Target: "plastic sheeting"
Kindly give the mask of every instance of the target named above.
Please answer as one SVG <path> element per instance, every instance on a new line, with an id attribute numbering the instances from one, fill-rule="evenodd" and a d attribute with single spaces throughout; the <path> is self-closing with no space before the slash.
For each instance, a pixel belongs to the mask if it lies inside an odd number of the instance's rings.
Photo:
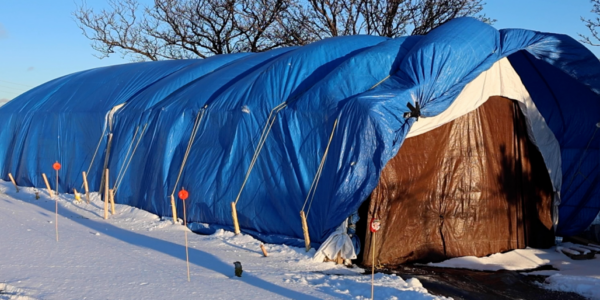
<path id="1" fill-rule="evenodd" d="M 309 229 L 312 241 L 320 244 L 369 196 L 378 183 L 381 170 L 397 152 L 415 119 L 404 119 L 407 103 L 420 102 L 422 117 L 433 117 L 445 111 L 465 86 L 500 59 L 507 56 L 521 77 L 511 54 L 526 55 L 578 83 L 568 87 L 588 96 L 575 100 L 568 94 L 561 94 L 547 101 L 532 93 L 532 99 L 561 145 L 563 174 L 586 174 L 573 183 L 561 197 L 570 207 L 560 211 L 563 221 L 579 214 L 578 205 L 583 205 L 587 214 L 599 210 L 597 158 L 587 158 L 579 171 L 571 149 L 589 154 L 598 149 L 599 139 L 592 139 L 592 131 L 576 129 L 582 124 L 596 123 L 600 105 L 597 94 L 600 90 L 600 62 L 584 47 L 567 36 L 520 30 L 497 30 L 474 19 L 462 18 L 450 21 L 426 35 L 391 39 L 367 36 L 356 36 L 327 39 L 303 47 L 279 49 L 263 53 L 223 55 L 204 60 L 166 61 L 130 64 L 86 71 L 59 78 L 23 94 L 0 108 L 0 175 L 5 180 L 10 171 L 21 185 L 42 187 L 41 172 L 50 173 L 53 161 L 62 162 L 60 192 L 81 186 L 81 171 L 89 170 L 91 188 L 97 190 L 105 160 L 111 171 L 111 187 L 121 178 L 115 201 L 140 207 L 163 216 L 171 216 L 169 194 L 183 186 L 190 192 L 188 222 L 206 223 L 210 226 L 231 228 L 230 202 L 236 199 L 270 111 L 279 104 L 288 104 L 276 116 L 266 141 L 237 205 L 242 230 L 270 242 L 301 243 L 302 233 L 299 214 L 326 147 L 334 121 L 338 121 L 324 169 L 308 214 Z M 114 106 L 125 103 L 114 115 L 113 137 L 110 156 L 106 157 L 106 115 Z M 199 114 L 203 116 L 180 181 L 176 184 L 192 129 Z M 565 225 L 561 221 L 557 230 L 577 231 L 586 227 L 576 221 Z M 528 90 L 546 88 L 546 83 L 524 83 Z M 553 122 L 563 108 L 565 113 L 559 123 Z M 519 64 L 532 70 L 541 66 Z"/>
<path id="2" fill-rule="evenodd" d="M 315 254 L 313 258 L 315 261 L 320 262 L 324 261 L 326 259 L 335 260 L 338 254 L 344 259 L 355 259 L 357 258 L 354 246 L 351 237 L 347 234 L 348 227 L 345 221 L 344 222 L 325 240 Z"/>
<path id="3" fill-rule="evenodd" d="M 508 57 L 531 96 L 539 111 L 544 117 L 546 125 L 554 134 L 560 145 L 562 177 L 562 187 L 560 191 L 561 204 L 559 208 L 558 229 L 557 234 L 565 236 L 574 235 L 585 229 L 593 220 L 600 209 L 600 130 L 596 125 L 600 119 L 600 101 L 597 94 L 591 90 L 586 88 L 584 82 L 575 79 L 567 74 L 558 70 L 546 62 L 538 60 L 529 53 L 517 53 Z M 587 69 L 577 69 L 572 71 L 584 74 Z"/>

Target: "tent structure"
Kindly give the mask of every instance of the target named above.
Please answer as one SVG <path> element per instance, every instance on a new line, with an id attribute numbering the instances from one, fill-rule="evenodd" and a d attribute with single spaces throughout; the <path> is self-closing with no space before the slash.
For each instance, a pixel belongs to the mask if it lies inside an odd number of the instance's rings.
<path id="1" fill-rule="evenodd" d="M 91 191 L 101 189 L 104 169 L 110 169 L 109 185 L 117 202 L 139 207 L 162 216 L 172 216 L 171 196 L 184 186 L 191 196 L 186 202 L 190 227 L 200 233 L 219 228 L 232 229 L 231 202 L 235 202 L 241 230 L 270 243 L 303 244 L 303 233 L 299 211 L 305 212 L 312 244 L 347 245 L 348 236 L 337 228 L 375 192 L 382 191 L 380 177 L 393 167 L 398 172 L 420 167 L 421 161 L 408 166 L 397 165 L 396 158 L 401 160 L 403 143 L 466 121 L 457 120 L 485 110 L 493 120 L 495 106 L 486 107 L 489 98 L 496 95 L 508 99 L 498 109 L 508 110 L 507 102 L 515 105 L 511 118 L 521 120 L 519 132 L 527 131 L 528 148 L 538 151 L 543 165 L 535 158 L 527 158 L 548 180 L 551 191 L 540 210 L 550 210 L 557 235 L 572 235 L 586 228 L 600 210 L 600 132 L 600 62 L 586 48 L 568 36 L 517 29 L 498 30 L 471 18 L 456 18 L 425 35 L 396 38 L 357 36 L 331 38 L 301 47 L 282 48 L 266 52 L 221 55 L 202 60 L 144 62 L 95 69 L 64 76 L 30 90 L 0 108 L 0 178 L 7 179 L 10 172 L 20 185 L 43 187 L 41 173 L 50 173 L 55 160 L 62 164 L 58 190 L 65 193 L 82 186 L 82 170 L 87 172 Z M 430 145 L 412 144 L 411 150 L 428 152 Z M 481 128 L 479 137 L 493 139 L 496 134 Z M 485 203 L 484 194 L 476 195 L 475 191 L 462 191 Z M 538 214 L 540 220 L 546 227 L 548 214 Z M 177 212 L 181 215 L 182 202 L 175 202 Z M 424 157 L 423 166 L 430 162 Z"/>

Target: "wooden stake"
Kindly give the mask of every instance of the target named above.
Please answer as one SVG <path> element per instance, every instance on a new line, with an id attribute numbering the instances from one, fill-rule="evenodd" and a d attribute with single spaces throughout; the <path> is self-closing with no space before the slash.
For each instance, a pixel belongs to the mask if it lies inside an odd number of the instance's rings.
<path id="1" fill-rule="evenodd" d="M 108 196 L 109 190 L 109 169 L 105 169 L 104 190 L 104 219 L 108 219 L 108 208 L 109 194 Z"/>
<path id="2" fill-rule="evenodd" d="M 19 189 L 11 173 L 8 173 L 8 175 L 11 181 L 15 187 L 17 194 L 19 191 Z"/>
<path id="3" fill-rule="evenodd" d="M 371 290 L 371 300 L 375 299 L 374 298 L 374 275 L 375 257 L 375 238 L 376 232 L 372 232 L 372 243 L 371 247 L 372 253 L 372 271 Z"/>
<path id="4" fill-rule="evenodd" d="M 51 188 L 47 178 L 45 174 L 46 173 L 42 173 L 42 176 L 48 190 L 50 197 L 54 197 L 54 194 L 52 189 Z"/>
<path id="5" fill-rule="evenodd" d="M 234 232 L 236 235 L 240 234 L 240 229 L 237 215 L 236 206 L 235 202 L 231 202 L 232 214 L 234 225 Z"/>
<path id="6" fill-rule="evenodd" d="M 188 282 L 190 282 L 190 274 L 189 259 L 188 248 L 187 229 L 187 224 L 186 219 L 187 221 L 186 214 L 186 207 L 185 200 L 183 200 L 184 220 L 184 230 L 185 236 L 186 254 L 187 270 Z"/>
<path id="7" fill-rule="evenodd" d="M 109 194 L 111 205 L 111 214 L 114 215 L 115 213 L 115 204 L 114 200 L 115 196 L 115 190 L 113 189 L 109 189 Z"/>
<path id="8" fill-rule="evenodd" d="M 79 202 L 81 201 L 81 197 L 77 190 L 74 188 L 73 187 L 74 196 L 76 201 Z"/>
<path id="9" fill-rule="evenodd" d="M 344 259 L 341 256 L 341 252 L 340 250 L 337 254 L 336 258 L 335 259 L 335 263 L 339 265 L 339 264 L 343 264 L 344 263 Z"/>
<path id="10" fill-rule="evenodd" d="M 188 198 L 189 194 L 186 190 L 182 187 L 178 194 L 179 198 L 181 199 L 183 203 L 184 219 L 183 218 L 184 224 L 185 243 L 186 251 L 187 272 L 188 279 L 188 283 L 190 281 L 189 254 L 188 249 L 187 228 L 187 222 L 186 209 L 186 205 L 185 200 Z"/>
<path id="11" fill-rule="evenodd" d="M 86 197 L 86 200 L 89 205 L 90 202 L 89 191 L 87 178 L 86 173 L 85 171 L 82 172 L 83 178 L 83 180 Z"/>
<path id="12" fill-rule="evenodd" d="M 264 257 L 268 257 L 268 254 L 265 247 L 264 248 L 264 244 L 261 244 L 260 247 L 264 256 Z"/>
<path id="13" fill-rule="evenodd" d="M 56 197 L 55 200 L 55 223 L 56 239 L 57 243 L 59 241 L 58 228 L 58 197 Z"/>
<path id="14" fill-rule="evenodd" d="M 308 228 L 306 217 L 304 211 L 301 211 L 300 214 L 302 222 L 302 227 L 304 235 L 306 252 L 308 252 L 311 248 L 310 242 L 310 238 Z"/>
<path id="15" fill-rule="evenodd" d="M 55 192 L 58 197 L 59 191 L 59 179 L 58 175 L 59 171 L 57 169 L 56 172 L 56 181 Z"/>
<path id="16" fill-rule="evenodd" d="M 177 212 L 176 208 L 174 195 L 171 195 L 170 197 L 172 210 L 173 222 L 173 224 L 176 224 L 177 222 Z"/>
<path id="17" fill-rule="evenodd" d="M 57 197 L 55 199 L 55 223 L 56 239 L 57 243 L 59 241 L 58 228 L 58 199 L 59 179 L 59 173 L 60 165 L 57 161 L 53 166 L 53 167 L 56 171 L 56 183 L 55 192 Z"/>

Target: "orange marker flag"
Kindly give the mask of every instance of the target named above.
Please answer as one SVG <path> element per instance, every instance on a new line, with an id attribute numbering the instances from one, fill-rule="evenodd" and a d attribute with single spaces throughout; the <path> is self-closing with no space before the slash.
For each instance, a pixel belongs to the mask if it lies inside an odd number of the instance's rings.
<path id="1" fill-rule="evenodd" d="M 58 243 L 59 238 L 58 237 L 58 197 L 56 197 L 55 202 L 55 222 L 56 240 Z M 60 170 L 61 166 L 61 164 L 57 162 L 56 161 L 53 165 L 53 169 L 56 170 L 56 193 L 58 196 L 58 183 L 59 185 L 58 171 Z"/>
<path id="2" fill-rule="evenodd" d="M 188 282 L 190 281 L 189 260 L 188 248 L 187 231 L 187 224 L 186 219 L 187 221 L 186 213 L 186 209 L 185 200 L 188 198 L 189 194 L 183 187 L 179 192 L 178 194 L 179 198 L 183 201 L 184 217 L 184 230 L 185 238 L 186 254 L 187 270 Z"/>

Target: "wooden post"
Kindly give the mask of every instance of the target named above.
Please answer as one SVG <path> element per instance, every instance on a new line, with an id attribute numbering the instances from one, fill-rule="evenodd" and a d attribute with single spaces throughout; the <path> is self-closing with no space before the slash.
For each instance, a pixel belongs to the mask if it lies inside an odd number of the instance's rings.
<path id="1" fill-rule="evenodd" d="M 236 235 L 240 234 L 240 229 L 237 215 L 236 206 L 235 202 L 231 202 L 232 214 L 234 225 L 234 232 Z"/>
<path id="2" fill-rule="evenodd" d="M 190 280 L 190 276 L 189 259 L 188 244 L 187 233 L 188 229 L 187 226 L 186 205 L 185 200 L 188 198 L 189 194 L 183 187 L 182 188 L 178 194 L 179 198 L 182 200 L 183 204 L 184 220 L 183 218 L 184 223 L 185 243 L 186 251 L 186 255 L 187 269 L 188 283 Z"/>
<path id="3" fill-rule="evenodd" d="M 108 196 L 109 188 L 109 170 L 107 169 L 105 169 L 104 184 L 104 219 L 108 219 L 108 208 L 109 194 Z"/>
<path id="4" fill-rule="evenodd" d="M 344 264 L 344 260 L 341 256 L 341 252 L 340 250 L 337 254 L 336 258 L 335 259 L 335 263 L 339 265 L 342 264 Z"/>
<path id="5" fill-rule="evenodd" d="M 372 233 L 371 245 L 372 259 L 372 268 L 371 289 L 371 299 L 375 298 L 374 297 L 374 274 L 375 262 L 376 236 L 376 232 L 380 229 L 381 225 L 381 224 L 380 220 L 375 217 L 377 215 L 373 216 L 370 222 L 369 228 L 371 233 Z"/>
<path id="6" fill-rule="evenodd" d="M 58 197 L 56 197 L 55 200 L 55 223 L 56 239 L 57 243 L 59 241 L 58 228 Z"/>
<path id="7" fill-rule="evenodd" d="M 109 196 L 111 204 L 111 214 L 114 215 L 115 213 L 115 204 L 114 200 L 115 194 L 115 190 L 113 189 L 109 189 Z"/>
<path id="8" fill-rule="evenodd" d="M 264 257 L 268 257 L 268 254 L 265 247 L 264 248 L 264 244 L 261 244 L 260 247 L 264 256 Z"/>
<path id="9" fill-rule="evenodd" d="M 17 194 L 19 191 L 19 189 L 11 173 L 8 173 L 8 175 L 11 181 L 15 187 Z"/>
<path id="10" fill-rule="evenodd" d="M 47 178 L 45 174 L 46 173 L 42 173 L 42 176 L 48 190 L 50 197 L 54 197 L 54 194 L 52 189 L 51 188 Z"/>
<path id="11" fill-rule="evenodd" d="M 170 197 L 172 209 L 173 223 L 174 224 L 178 223 L 177 222 L 177 211 L 176 209 L 174 195 L 171 195 Z"/>
<path id="12" fill-rule="evenodd" d="M 81 201 L 81 197 L 77 190 L 74 188 L 73 187 L 74 196 L 76 201 L 79 202 Z"/>
<path id="13" fill-rule="evenodd" d="M 372 271 L 371 290 L 371 300 L 375 299 L 374 298 L 374 274 L 375 256 L 375 238 L 376 232 L 372 232 L 372 245 L 371 249 L 372 253 Z"/>
<path id="14" fill-rule="evenodd" d="M 55 193 L 58 197 L 59 191 L 59 175 L 58 177 L 59 173 L 59 170 L 56 170 L 56 180 Z"/>
<path id="15" fill-rule="evenodd" d="M 187 223 L 185 199 L 184 201 L 183 199 L 184 222 L 184 231 L 185 237 L 186 253 L 187 273 L 188 278 L 188 282 L 190 282 L 190 275 L 189 258 L 188 247 L 187 230 L 188 232 Z"/>
<path id="16" fill-rule="evenodd" d="M 301 211 L 300 214 L 302 222 L 302 227 L 304 235 L 306 252 L 310 251 L 311 248 L 310 241 L 309 233 L 308 228 L 306 217 L 304 211 Z"/>
<path id="17" fill-rule="evenodd" d="M 57 243 L 59 241 L 58 228 L 58 199 L 59 179 L 59 171 L 61 167 L 60 163 L 56 162 L 53 165 L 53 169 L 55 169 L 56 173 L 56 191 L 55 189 L 56 194 L 55 203 L 55 221 L 56 235 L 56 239 Z"/>
<path id="18" fill-rule="evenodd" d="M 89 192 L 88 183 L 86 173 L 85 171 L 82 172 L 83 178 L 84 187 L 86 195 L 86 200 L 88 204 L 90 203 Z"/>

